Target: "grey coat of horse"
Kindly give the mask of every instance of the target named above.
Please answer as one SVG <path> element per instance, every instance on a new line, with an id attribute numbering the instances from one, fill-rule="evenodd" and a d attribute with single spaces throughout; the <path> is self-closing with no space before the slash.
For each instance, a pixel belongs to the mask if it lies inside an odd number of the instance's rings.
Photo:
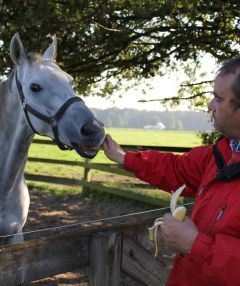
<path id="1" fill-rule="evenodd" d="M 24 170 L 29 147 L 33 139 L 35 133 L 47 136 L 53 139 L 61 149 L 75 149 L 81 156 L 92 158 L 97 154 L 98 150 L 104 139 L 104 133 L 103 124 L 97 120 L 79 97 L 76 97 L 72 88 L 72 77 L 59 68 L 55 63 L 57 42 L 55 37 L 52 43 L 42 56 L 34 54 L 26 54 L 18 34 L 15 34 L 11 40 L 10 49 L 10 54 L 15 66 L 8 79 L 0 85 L 0 91 L 0 209 L 0 236 L 6 236 L 0 239 L 0 245 L 12 244 L 23 241 L 22 233 L 22 229 L 26 221 L 29 207 L 29 196 L 28 189 L 24 181 Z M 17 232 L 19 235 L 14 236 Z"/>

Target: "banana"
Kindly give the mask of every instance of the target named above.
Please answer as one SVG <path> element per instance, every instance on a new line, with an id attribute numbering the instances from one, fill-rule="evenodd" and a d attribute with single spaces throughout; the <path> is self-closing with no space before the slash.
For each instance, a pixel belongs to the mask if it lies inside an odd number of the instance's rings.
<path id="1" fill-rule="evenodd" d="M 170 206 L 171 213 L 174 218 L 179 221 L 183 221 L 186 215 L 186 208 L 183 206 L 177 206 L 177 202 L 178 198 L 179 197 L 186 186 L 185 183 L 184 185 L 177 189 L 173 194 L 171 199 Z M 157 237 L 157 232 L 158 228 L 163 222 L 162 218 L 157 218 L 154 223 L 153 226 L 148 228 L 149 234 L 149 239 L 154 243 L 155 247 L 155 257 L 158 257 L 160 253 L 159 243 Z"/>
<path id="2" fill-rule="evenodd" d="M 186 208 L 184 206 L 180 206 L 178 207 L 174 210 L 173 214 L 172 214 L 175 219 L 179 221 L 183 221 L 186 215 Z"/>

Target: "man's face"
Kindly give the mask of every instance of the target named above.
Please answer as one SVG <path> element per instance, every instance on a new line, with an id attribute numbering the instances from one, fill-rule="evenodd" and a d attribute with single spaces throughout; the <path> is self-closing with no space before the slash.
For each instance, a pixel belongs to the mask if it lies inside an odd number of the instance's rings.
<path id="1" fill-rule="evenodd" d="M 214 127 L 219 131 L 230 139 L 235 139 L 240 140 L 240 108 L 234 108 L 233 100 L 235 96 L 232 90 L 232 86 L 237 73 L 231 73 L 227 74 L 219 74 L 216 78 L 214 86 L 213 97 L 212 101 L 208 105 L 209 110 L 212 112 L 212 116 L 214 121 Z"/>

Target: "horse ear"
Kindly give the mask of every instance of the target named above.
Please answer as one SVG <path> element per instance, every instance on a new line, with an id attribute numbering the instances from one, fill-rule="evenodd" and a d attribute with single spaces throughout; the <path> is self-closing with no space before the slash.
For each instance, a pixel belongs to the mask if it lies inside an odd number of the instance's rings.
<path id="1" fill-rule="evenodd" d="M 15 33 L 11 40 L 10 47 L 10 55 L 13 61 L 16 65 L 20 65 L 26 57 L 26 56 L 23 45 L 21 41 L 18 33 Z"/>
<path id="2" fill-rule="evenodd" d="M 55 61 L 57 53 L 57 39 L 56 35 L 54 35 L 52 44 L 51 44 L 45 52 L 43 56 L 43 57 L 45 60 L 49 60 L 53 62 Z"/>

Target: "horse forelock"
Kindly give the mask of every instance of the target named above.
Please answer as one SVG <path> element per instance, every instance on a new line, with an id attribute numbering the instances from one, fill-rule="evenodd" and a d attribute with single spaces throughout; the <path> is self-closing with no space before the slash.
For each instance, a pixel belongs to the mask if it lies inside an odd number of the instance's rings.
<path id="1" fill-rule="evenodd" d="M 29 65 L 36 64 L 37 64 L 41 63 L 43 59 L 42 55 L 37 53 L 32 53 L 32 52 L 28 54 L 27 57 L 27 58 Z"/>

